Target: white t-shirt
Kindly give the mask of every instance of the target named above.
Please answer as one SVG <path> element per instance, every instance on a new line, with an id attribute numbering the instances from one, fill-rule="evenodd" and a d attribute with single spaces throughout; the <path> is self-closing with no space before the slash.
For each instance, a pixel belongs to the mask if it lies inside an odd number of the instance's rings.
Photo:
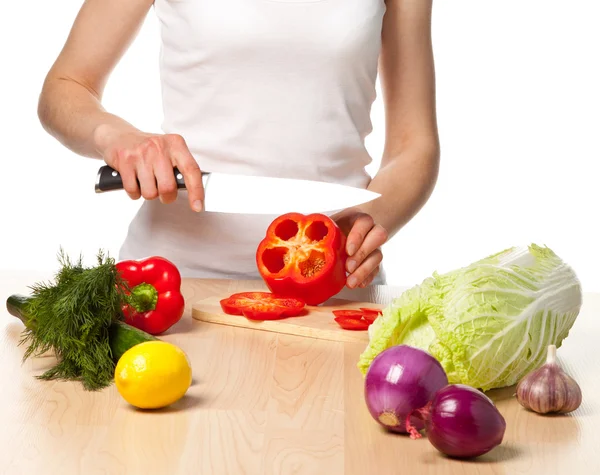
<path id="1" fill-rule="evenodd" d="M 372 162 L 363 140 L 371 131 L 370 111 L 374 101 L 385 1 L 376 0 L 155 0 L 155 10 L 161 25 L 160 71 L 164 113 L 163 132 L 182 134 L 202 170 L 243 174 L 301 178 L 339 183 L 364 188 L 371 179 L 364 168 Z M 255 251 L 274 215 L 242 215 L 195 212 L 190 209 L 185 192 L 180 192 L 178 200 L 171 204 L 161 204 L 159 200 L 145 201 L 132 221 L 120 252 L 120 259 L 161 255 L 176 263 L 185 277 L 257 278 Z"/>

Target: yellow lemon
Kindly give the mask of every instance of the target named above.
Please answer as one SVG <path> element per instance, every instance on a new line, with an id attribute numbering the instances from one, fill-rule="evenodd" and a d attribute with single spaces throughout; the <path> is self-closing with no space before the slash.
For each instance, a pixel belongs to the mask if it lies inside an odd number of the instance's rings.
<path id="1" fill-rule="evenodd" d="M 191 364 L 186 354 L 178 347 L 170 343 L 162 341 L 150 341 L 135 345 L 124 353 L 117 363 L 115 370 L 115 384 L 122 397 L 133 406 L 144 409 L 153 409 L 165 407 L 175 402 L 184 396 L 191 384 L 192 378 Z"/>

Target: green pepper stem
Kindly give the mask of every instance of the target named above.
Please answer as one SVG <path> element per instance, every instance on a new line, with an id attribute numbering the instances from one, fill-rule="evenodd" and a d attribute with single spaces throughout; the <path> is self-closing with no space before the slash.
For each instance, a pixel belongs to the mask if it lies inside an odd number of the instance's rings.
<path id="1" fill-rule="evenodd" d="M 158 299 L 158 293 L 154 286 L 147 283 L 143 283 L 136 286 L 131 290 L 131 294 L 128 299 L 128 303 L 138 312 L 146 312 L 155 309 Z"/>

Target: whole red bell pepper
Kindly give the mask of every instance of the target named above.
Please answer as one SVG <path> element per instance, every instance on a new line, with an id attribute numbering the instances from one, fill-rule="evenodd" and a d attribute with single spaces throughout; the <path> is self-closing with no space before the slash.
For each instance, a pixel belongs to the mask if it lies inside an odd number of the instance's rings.
<path id="1" fill-rule="evenodd" d="M 180 320 L 184 312 L 185 306 L 184 298 L 181 292 L 181 274 L 175 265 L 167 259 L 157 256 L 153 256 L 142 260 L 125 260 L 117 263 L 116 266 L 124 282 L 129 287 L 125 291 L 127 296 L 122 308 L 126 323 L 153 335 L 163 333 Z"/>
<path id="2" fill-rule="evenodd" d="M 319 213 L 305 215 L 298 213 L 288 213 L 278 217 L 269 225 L 264 238 L 257 247 L 256 260 L 259 273 L 271 291 L 280 296 L 297 298 L 312 306 L 321 304 L 342 290 L 346 282 L 346 237 L 334 221 L 327 216 Z"/>

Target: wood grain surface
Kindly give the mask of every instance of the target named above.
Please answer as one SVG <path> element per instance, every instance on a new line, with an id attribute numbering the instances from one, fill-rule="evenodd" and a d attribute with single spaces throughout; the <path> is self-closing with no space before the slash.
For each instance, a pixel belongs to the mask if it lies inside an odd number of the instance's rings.
<path id="1" fill-rule="evenodd" d="M 18 345 L 22 324 L 0 308 L 0 368 L 3 385 L 0 395 L 0 474 L 14 475 L 127 474 L 261 475 L 474 474 L 557 474 L 599 474 L 600 420 L 600 356 L 596 349 L 600 328 L 600 295 L 586 294 L 581 315 L 558 354 L 561 365 L 581 384 L 584 404 L 571 415 L 546 417 L 527 412 L 514 400 L 514 387 L 488 392 L 508 422 L 503 444 L 477 460 L 468 462 L 448 459 L 436 451 L 425 439 L 415 440 L 385 432 L 371 418 L 364 405 L 363 379 L 355 366 L 364 343 L 331 341 L 209 323 L 192 319 L 190 306 L 196 301 L 250 288 L 262 290 L 262 282 L 214 281 L 185 281 L 184 287 L 188 308 L 183 319 L 161 338 L 185 349 L 192 363 L 194 381 L 187 395 L 173 406 L 157 411 L 139 411 L 125 403 L 113 386 L 99 392 L 86 392 L 76 383 L 59 381 L 45 382 L 34 378 L 55 361 L 52 355 L 21 362 L 24 348 Z M 10 293 L 27 292 L 27 286 L 48 276 L 32 273 L 0 274 L 0 297 L 4 302 Z M 340 298 L 386 305 L 402 289 L 380 286 L 341 293 Z"/>

